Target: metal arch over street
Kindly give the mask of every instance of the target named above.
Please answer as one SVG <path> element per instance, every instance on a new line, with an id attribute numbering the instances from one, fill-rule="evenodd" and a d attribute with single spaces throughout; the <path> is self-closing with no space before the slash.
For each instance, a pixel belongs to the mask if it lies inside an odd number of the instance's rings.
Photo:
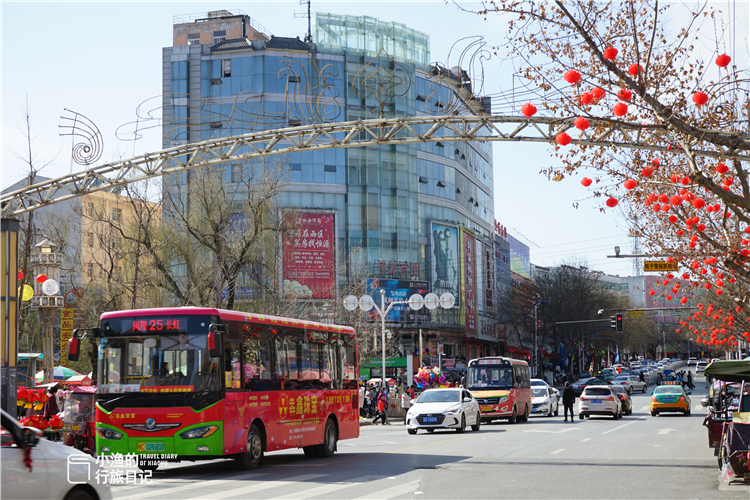
<path id="1" fill-rule="evenodd" d="M 22 214 L 40 207 L 155 177 L 209 165 L 291 153 L 325 149 L 434 142 L 471 141 L 515 141 L 553 143 L 557 134 L 573 128 L 574 117 L 567 118 L 502 116 L 483 115 L 479 116 L 426 116 L 364 120 L 283 128 L 186 144 L 93 168 L 33 185 L 2 195 L 0 203 L 8 209 L 5 216 Z M 651 150 L 666 153 L 668 145 L 675 144 L 670 153 L 679 154 L 680 150 L 665 125 L 649 125 L 590 118 L 591 127 L 580 133 L 578 145 Z M 697 139 L 688 144 L 694 155 L 750 161 L 747 151 L 715 150 L 715 145 Z M 741 138 L 750 139 L 747 134 L 737 134 Z"/>

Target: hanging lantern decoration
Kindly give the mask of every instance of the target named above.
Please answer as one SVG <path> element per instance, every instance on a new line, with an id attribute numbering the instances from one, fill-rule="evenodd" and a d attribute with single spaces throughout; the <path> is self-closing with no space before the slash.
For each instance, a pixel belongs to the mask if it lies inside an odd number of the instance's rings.
<path id="1" fill-rule="evenodd" d="M 18 281 L 19 281 L 23 280 L 24 276 L 23 272 L 19 270 L 18 273 Z"/>
<path id="2" fill-rule="evenodd" d="M 647 167 L 641 170 L 641 172 L 642 176 L 646 177 L 650 177 L 653 175 L 653 171 L 651 168 Z"/>
<path id="3" fill-rule="evenodd" d="M 677 222 L 678 218 L 675 216 L 673 215 L 668 218 L 669 222 L 674 224 L 675 223 Z"/>
<path id="4" fill-rule="evenodd" d="M 565 146 L 571 143 L 572 139 L 570 135 L 565 132 L 562 132 L 556 136 L 556 142 L 562 146 Z"/>
<path id="5" fill-rule="evenodd" d="M 584 92 L 580 97 L 580 101 L 583 105 L 587 105 L 591 103 L 594 99 L 594 96 L 592 92 Z"/>
<path id="6" fill-rule="evenodd" d="M 681 205 L 683 201 L 684 201 L 682 197 L 678 195 L 673 195 L 670 199 L 670 203 L 675 206 L 677 206 Z"/>
<path id="7" fill-rule="evenodd" d="M 588 120 L 584 117 L 579 117 L 574 120 L 574 126 L 578 129 L 582 131 L 588 128 L 589 128 L 590 124 Z"/>
<path id="8" fill-rule="evenodd" d="M 619 99 L 623 101 L 630 101 L 632 97 L 632 93 L 630 90 L 626 89 L 621 89 L 617 94 Z"/>
<path id="9" fill-rule="evenodd" d="M 619 201 L 615 198 L 611 197 L 606 201 L 606 205 L 611 208 L 613 208 L 617 206 L 618 202 Z"/>
<path id="10" fill-rule="evenodd" d="M 47 281 L 48 277 L 44 274 L 41 274 L 36 277 L 36 279 L 37 283 L 42 284 L 46 281 Z"/>
<path id="11" fill-rule="evenodd" d="M 632 179 L 627 179 L 623 184 L 623 185 L 627 190 L 631 190 L 635 188 L 637 186 L 637 182 L 636 181 Z"/>
<path id="12" fill-rule="evenodd" d="M 623 116 L 627 114 L 628 108 L 627 104 L 626 104 L 622 102 L 618 102 L 613 108 L 613 113 L 617 116 Z"/>
<path id="13" fill-rule="evenodd" d="M 651 296 L 655 295 L 655 291 L 654 290 L 650 290 L 649 293 L 650 297 Z"/>
<path id="14" fill-rule="evenodd" d="M 618 53 L 618 49 L 615 48 L 610 46 L 610 47 L 605 48 L 603 52 L 603 57 L 608 60 L 613 60 L 617 57 Z"/>
<path id="15" fill-rule="evenodd" d="M 643 71 L 643 67 L 640 65 L 635 63 L 630 65 L 628 69 L 628 73 L 633 76 L 637 76 L 639 73 Z"/>
<path id="16" fill-rule="evenodd" d="M 579 80 L 580 82 L 581 74 L 577 71 L 572 69 L 567 71 L 564 75 L 564 79 L 569 83 L 574 86 Z"/>
<path id="17" fill-rule="evenodd" d="M 717 173 L 722 174 L 726 174 L 724 173 L 728 172 L 728 166 L 722 163 L 719 163 L 716 167 L 716 169 Z"/>
<path id="18" fill-rule="evenodd" d="M 694 103 L 698 106 L 700 106 L 706 104 L 708 100 L 708 96 L 706 93 L 702 92 L 697 92 L 693 95 L 692 99 Z"/>
<path id="19" fill-rule="evenodd" d="M 731 61 L 731 57 L 726 54 L 722 54 L 717 57 L 716 61 L 715 61 L 718 66 L 723 68 L 727 66 L 728 66 Z"/>
<path id="20" fill-rule="evenodd" d="M 585 187 L 589 187 L 592 183 L 593 182 L 592 179 L 585 177 L 581 180 L 581 184 Z"/>
<path id="21" fill-rule="evenodd" d="M 521 111 L 524 116 L 529 117 L 533 116 L 537 112 L 537 108 L 533 104 L 529 102 L 522 106 Z"/>

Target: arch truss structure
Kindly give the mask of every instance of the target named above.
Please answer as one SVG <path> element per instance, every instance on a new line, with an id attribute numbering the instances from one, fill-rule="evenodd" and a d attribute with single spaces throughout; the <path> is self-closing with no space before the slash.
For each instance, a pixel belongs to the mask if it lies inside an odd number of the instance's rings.
<path id="1" fill-rule="evenodd" d="M 205 166 L 284 154 L 325 149 L 437 142 L 468 141 L 533 142 L 553 144 L 558 134 L 574 128 L 574 117 L 562 118 L 479 115 L 475 116 L 421 116 L 306 125 L 262 131 L 186 144 L 99 166 L 23 188 L 0 196 L 4 215 L 18 215 L 54 203 L 152 178 Z M 577 145 L 607 147 L 614 151 L 620 148 L 658 151 L 662 154 L 681 154 L 670 131 L 666 126 L 597 119 L 589 119 L 591 127 L 579 134 Z M 697 139 L 688 144 L 693 155 L 750 161 L 747 151 L 716 150 L 716 145 Z"/>

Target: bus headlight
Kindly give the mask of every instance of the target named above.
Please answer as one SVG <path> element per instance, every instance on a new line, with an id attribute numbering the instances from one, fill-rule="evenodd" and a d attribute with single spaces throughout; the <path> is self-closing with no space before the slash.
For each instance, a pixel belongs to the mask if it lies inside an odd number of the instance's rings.
<path id="1" fill-rule="evenodd" d="M 209 426 L 201 427 L 191 429 L 183 432 L 178 435 L 184 439 L 191 439 L 202 438 L 207 437 L 218 431 L 218 427 L 213 425 Z"/>
<path id="2" fill-rule="evenodd" d="M 107 428 L 97 427 L 96 431 L 101 438 L 113 440 L 119 440 L 123 438 L 123 434 L 117 431 Z"/>

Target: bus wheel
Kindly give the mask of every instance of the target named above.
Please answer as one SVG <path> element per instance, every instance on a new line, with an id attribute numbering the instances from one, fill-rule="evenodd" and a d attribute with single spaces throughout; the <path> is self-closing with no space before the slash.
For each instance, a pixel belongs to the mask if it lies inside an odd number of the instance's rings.
<path id="1" fill-rule="evenodd" d="M 317 455 L 322 458 L 331 458 L 336 450 L 337 438 L 336 426 L 331 418 L 329 418 L 326 423 L 323 443 L 317 446 Z"/>
<path id="2" fill-rule="evenodd" d="M 240 467 L 245 470 L 252 470 L 258 467 L 263 458 L 263 449 L 261 436 L 255 424 L 250 426 L 248 433 L 246 452 L 237 455 L 237 462 Z"/>
<path id="3" fill-rule="evenodd" d="M 512 414 L 508 421 L 509 421 L 510 424 L 515 424 L 517 420 L 517 411 L 515 406 L 514 405 Z"/>

